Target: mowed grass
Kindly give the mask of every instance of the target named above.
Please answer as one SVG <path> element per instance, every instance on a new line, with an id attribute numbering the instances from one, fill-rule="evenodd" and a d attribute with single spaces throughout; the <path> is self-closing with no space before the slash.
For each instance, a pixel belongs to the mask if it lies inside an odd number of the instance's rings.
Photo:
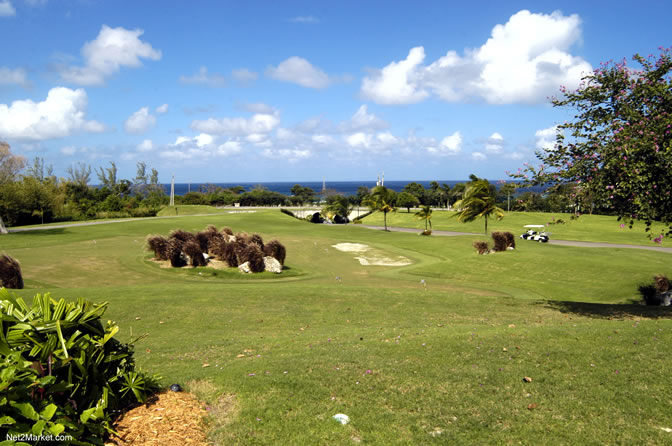
<path id="1" fill-rule="evenodd" d="M 657 273 L 670 273 L 671 254 L 633 249 L 587 249 L 519 242 L 518 250 L 478 257 L 470 245 L 476 237 L 420 237 L 415 234 L 389 233 L 352 226 L 311 225 L 288 217 L 277 211 L 161 219 L 13 234 L 0 237 L 1 249 L 20 260 L 28 289 L 17 292 L 25 297 L 49 290 L 55 296 L 110 301 L 107 317 L 120 323 L 122 341 L 148 334 L 136 347 L 137 363 L 145 370 L 164 375 L 164 384 L 181 383 L 204 399 L 211 409 L 210 436 L 216 444 L 596 444 L 662 444 L 672 442 L 672 435 L 660 427 L 672 428 L 668 375 L 671 368 L 672 314 L 667 308 L 651 308 L 632 303 L 638 285 Z M 276 238 L 288 247 L 287 270 L 279 276 L 212 275 L 210 269 L 167 271 L 150 262 L 143 247 L 146 234 L 166 234 L 172 229 L 201 230 L 208 224 L 261 234 L 266 241 Z M 361 266 L 352 253 L 340 252 L 331 246 L 339 242 L 364 243 L 392 256 L 404 255 L 414 263 L 405 267 Z M 330 418 L 338 412 L 350 416 L 350 424 L 342 426 Z"/>
<path id="2" fill-rule="evenodd" d="M 547 225 L 546 229 L 550 234 L 551 239 L 585 241 L 656 246 L 672 246 L 670 240 L 664 239 L 662 245 L 658 245 L 649 238 L 643 223 L 637 221 L 630 230 L 627 222 L 619 221 L 614 216 L 592 215 L 585 214 L 574 220 L 570 219 L 572 214 L 531 212 L 507 212 L 502 220 L 488 218 L 488 232 L 497 231 L 511 231 L 517 236 L 523 233 L 525 225 Z M 431 220 L 433 229 L 439 230 L 477 233 L 484 234 L 484 220 L 480 219 L 469 223 L 461 223 L 455 218 L 456 212 L 435 209 Z M 413 212 L 409 213 L 404 209 L 400 209 L 396 212 L 387 214 L 387 226 L 393 226 L 424 229 L 424 220 L 419 220 L 415 217 Z M 363 219 L 363 223 L 369 225 L 383 225 L 383 214 L 375 213 Z M 667 231 L 663 225 L 658 224 L 652 226 L 650 233 L 655 237 Z M 566 223 L 552 224 L 560 218 Z"/>

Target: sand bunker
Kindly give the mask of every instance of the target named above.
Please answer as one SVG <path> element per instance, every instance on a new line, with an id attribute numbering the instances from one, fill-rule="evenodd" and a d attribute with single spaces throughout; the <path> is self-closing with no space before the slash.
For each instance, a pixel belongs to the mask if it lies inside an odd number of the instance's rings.
<path id="1" fill-rule="evenodd" d="M 339 251 L 358 254 L 360 255 L 353 257 L 359 261 L 361 265 L 368 266 L 401 266 L 410 265 L 412 262 L 407 258 L 403 256 L 390 256 L 386 253 L 380 250 L 371 247 L 365 244 L 353 243 L 340 243 L 332 246 Z"/>

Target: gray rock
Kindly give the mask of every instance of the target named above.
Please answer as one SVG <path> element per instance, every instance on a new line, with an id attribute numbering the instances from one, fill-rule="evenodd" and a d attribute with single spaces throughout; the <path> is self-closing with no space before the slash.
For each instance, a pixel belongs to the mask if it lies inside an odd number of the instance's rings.
<path id="1" fill-rule="evenodd" d="M 250 268 L 249 262 L 246 262 L 238 266 L 239 271 L 243 273 L 248 273 L 246 274 L 252 273 L 252 272 Z"/>
<path id="2" fill-rule="evenodd" d="M 661 305 L 664 306 L 671 306 L 672 304 L 672 291 L 668 291 L 664 293 L 661 293 L 660 298 L 661 296 Z"/>

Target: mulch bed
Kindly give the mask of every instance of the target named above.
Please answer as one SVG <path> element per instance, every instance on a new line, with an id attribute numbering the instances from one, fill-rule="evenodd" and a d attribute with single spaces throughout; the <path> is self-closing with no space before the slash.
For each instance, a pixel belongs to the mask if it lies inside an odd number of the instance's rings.
<path id="1" fill-rule="evenodd" d="M 207 445 L 203 418 L 207 412 L 204 404 L 196 399 L 193 395 L 183 392 L 172 392 L 168 391 L 154 395 L 145 405 L 139 406 L 123 414 L 114 424 L 114 428 L 121 436 L 111 438 L 104 444 L 108 446 L 135 445 L 191 445 L 196 446 Z"/>

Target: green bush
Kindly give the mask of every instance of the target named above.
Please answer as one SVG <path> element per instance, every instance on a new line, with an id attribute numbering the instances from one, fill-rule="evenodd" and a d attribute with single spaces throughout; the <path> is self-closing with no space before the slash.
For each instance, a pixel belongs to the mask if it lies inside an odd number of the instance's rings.
<path id="1" fill-rule="evenodd" d="M 132 344 L 124 344 L 113 338 L 120 328 L 109 320 L 104 326 L 101 319 L 108 306 L 107 302 L 95 304 L 81 299 L 75 302 L 54 299 L 48 294 L 35 296 L 30 307 L 22 298 L 11 294 L 5 289 L 0 289 L 0 405 L 2 412 L 0 419 L 0 430 L 15 435 L 71 436 L 73 444 L 89 444 L 102 445 L 104 437 L 112 432 L 112 414 L 133 404 L 145 402 L 148 394 L 158 389 L 157 377 L 149 377 L 135 370 Z"/>

